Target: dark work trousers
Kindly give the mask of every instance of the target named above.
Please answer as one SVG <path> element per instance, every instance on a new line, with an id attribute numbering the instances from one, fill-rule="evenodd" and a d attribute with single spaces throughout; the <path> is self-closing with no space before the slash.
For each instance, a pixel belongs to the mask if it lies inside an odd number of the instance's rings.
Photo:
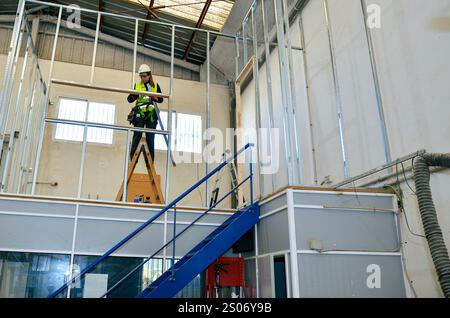
<path id="1" fill-rule="evenodd" d="M 144 119 L 140 117 L 135 117 L 132 123 L 134 127 L 153 129 L 156 129 L 157 125 L 157 120 L 155 119 L 152 123 L 150 118 Z M 154 144 L 155 134 L 153 133 L 146 133 L 146 140 L 150 153 L 153 163 L 155 154 Z M 133 137 L 131 149 L 130 153 L 130 157 L 132 158 L 140 141 L 142 137 L 142 132 L 135 131 Z"/>

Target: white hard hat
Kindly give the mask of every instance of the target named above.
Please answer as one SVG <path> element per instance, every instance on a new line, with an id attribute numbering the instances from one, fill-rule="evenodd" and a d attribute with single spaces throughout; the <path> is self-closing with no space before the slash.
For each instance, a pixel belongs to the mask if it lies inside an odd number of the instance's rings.
<path id="1" fill-rule="evenodd" d="M 146 64 L 141 64 L 143 65 L 140 65 L 138 73 L 140 74 L 143 73 L 147 73 L 151 72 L 151 71 L 150 67 Z"/>

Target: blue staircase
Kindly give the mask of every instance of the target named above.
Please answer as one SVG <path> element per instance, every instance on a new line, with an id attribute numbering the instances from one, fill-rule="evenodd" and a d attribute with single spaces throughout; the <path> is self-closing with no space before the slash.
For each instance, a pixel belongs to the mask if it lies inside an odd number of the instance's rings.
<path id="1" fill-rule="evenodd" d="M 177 262 L 175 263 L 174 267 L 169 269 L 164 273 L 141 293 L 137 298 L 166 298 L 173 297 L 200 273 L 204 271 L 213 261 L 223 254 L 238 240 L 258 222 L 259 218 L 259 206 L 257 202 L 252 205 L 244 208 L 234 214 L 196 246 Z"/>
<path id="2" fill-rule="evenodd" d="M 172 245 L 172 255 L 171 262 L 172 266 L 157 279 L 136 296 L 140 298 L 160 298 L 173 297 L 200 273 L 206 269 L 212 262 L 224 253 L 259 221 L 259 204 L 253 201 L 253 179 L 252 156 L 250 151 L 249 175 L 241 181 L 226 194 L 199 216 L 190 224 L 177 234 L 176 228 L 177 224 L 176 219 L 177 214 L 176 209 L 178 203 L 235 159 L 241 154 L 252 148 L 253 144 L 249 143 L 225 160 L 209 173 L 168 204 L 159 212 L 86 267 L 80 273 L 49 295 L 49 298 L 65 297 L 64 292 L 74 285 L 77 281 L 82 279 L 86 274 L 94 271 L 97 266 L 130 241 L 151 224 L 171 209 L 174 213 L 173 228 L 173 238 L 135 267 L 104 293 L 101 297 L 107 297 L 147 263 L 166 248 Z M 250 204 L 242 208 L 231 216 L 183 257 L 175 263 L 176 240 L 209 212 L 213 210 L 226 198 L 235 191 L 248 180 L 250 185 Z"/>

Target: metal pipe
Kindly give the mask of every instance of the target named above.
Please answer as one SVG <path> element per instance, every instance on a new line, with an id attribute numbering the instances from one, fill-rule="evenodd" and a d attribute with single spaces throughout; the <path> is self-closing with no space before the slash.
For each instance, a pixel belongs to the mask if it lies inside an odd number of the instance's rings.
<path id="1" fill-rule="evenodd" d="M 92 85 L 94 80 L 94 76 L 96 60 L 97 50 L 99 33 L 100 29 L 101 17 L 101 12 L 98 12 L 97 16 L 97 20 L 95 36 L 94 44 L 92 61 L 90 79 L 90 84 Z"/>
<path id="2" fill-rule="evenodd" d="M 361 0 L 361 6 L 364 20 L 364 24 L 366 35 L 370 60 L 371 62 L 371 67 L 377 103 L 377 108 L 378 112 L 383 143 L 386 163 L 391 162 L 392 160 L 391 150 L 389 136 L 386 124 L 384 109 L 383 100 L 381 92 L 380 83 L 376 61 L 373 40 L 371 32 L 367 24 L 368 18 L 366 5 L 365 0 Z"/>
<path id="3" fill-rule="evenodd" d="M 302 184 L 304 183 L 302 169 L 301 152 L 301 147 L 298 135 L 297 122 L 297 118 L 296 114 L 297 110 L 297 95 L 295 85 L 294 60 L 292 54 L 292 48 L 290 26 L 288 14 L 288 10 L 286 1 L 282 1 L 282 8 L 284 13 L 285 39 L 286 37 L 288 62 L 286 66 L 289 71 L 286 75 L 287 77 L 289 73 L 288 89 L 288 93 L 291 98 L 291 106 L 292 116 L 287 116 L 292 119 L 292 123 L 294 136 L 294 143 L 296 163 L 295 167 L 297 171 L 296 178 L 293 182 Z"/>
<path id="4" fill-rule="evenodd" d="M 336 103 L 336 109 L 337 113 L 339 130 L 339 134 L 341 149 L 342 160 L 343 160 L 344 175 L 345 179 L 350 177 L 349 167 L 345 144 L 344 123 L 342 105 L 339 84 L 336 61 L 334 49 L 332 30 L 329 13 L 328 2 L 327 0 L 323 0 L 325 20 L 327 26 L 329 43 L 329 47 L 332 67 L 333 79 Z"/>
<path id="5" fill-rule="evenodd" d="M 88 128 L 85 124 L 83 134 L 82 148 L 80 164 L 79 175 L 78 187 L 77 194 L 77 199 L 80 199 L 81 197 L 82 186 L 84 173 L 84 167 L 86 154 L 87 138 L 87 134 Z"/>
<path id="6" fill-rule="evenodd" d="M 287 72 L 286 67 L 286 63 L 285 40 L 283 28 L 282 17 L 282 7 L 281 0 L 273 0 L 275 13 L 275 21 L 277 33 L 277 37 L 279 53 L 279 57 L 280 73 L 282 94 L 283 114 L 283 126 L 285 146 L 285 152 L 287 167 L 288 181 L 288 185 L 293 185 L 293 173 L 292 156 L 291 152 L 292 148 L 292 145 L 290 137 L 289 117 L 290 100 L 289 95 L 287 90 L 288 80 L 286 77 Z"/>
<path id="7" fill-rule="evenodd" d="M 261 0 L 261 8 L 263 29 L 263 33 L 265 49 L 266 77 L 267 87 L 268 109 L 268 122 L 269 130 L 268 139 L 269 141 L 270 155 L 272 159 L 274 155 L 274 151 L 272 133 L 274 126 L 273 102 L 272 81 L 270 65 L 270 49 L 269 44 L 268 29 L 266 21 L 266 17 L 265 0 Z M 272 173 L 271 178 L 272 188 L 272 192 L 274 192 L 276 188 L 274 175 Z"/>
<path id="8" fill-rule="evenodd" d="M 314 182 L 315 185 L 318 185 L 317 167 L 316 152 L 314 140 L 314 136 L 312 116 L 310 101 L 309 94 L 309 89 L 308 78 L 309 80 L 308 72 L 308 68 L 306 52 L 306 45 L 304 35 L 304 30 L 303 25 L 302 16 L 299 16 L 299 20 L 300 36 L 303 57 L 302 61 L 304 72 L 304 77 L 306 88 L 305 86 L 306 92 L 306 100 L 307 98 L 306 104 L 308 112 L 308 116 L 310 137 L 312 161 L 313 166 Z"/>
<path id="9" fill-rule="evenodd" d="M 427 151 L 424 150 L 420 150 L 418 151 L 410 154 L 397 159 L 396 160 L 378 167 L 370 170 L 369 171 L 354 177 L 345 180 L 335 184 L 331 186 L 334 188 L 339 188 L 343 186 L 364 178 L 374 174 L 392 167 L 400 163 L 410 160 L 423 154 Z"/>
<path id="10" fill-rule="evenodd" d="M 51 78 L 51 83 L 61 85 L 77 87 L 105 91 L 121 93 L 141 95 L 160 97 L 170 99 L 169 95 L 158 93 L 150 91 L 139 91 L 132 89 L 125 89 L 98 85 L 88 84 L 78 82 L 63 80 L 55 79 Z"/>
<path id="11" fill-rule="evenodd" d="M 36 183 L 39 166 L 40 159 L 41 155 L 44 136 L 45 121 L 45 117 L 47 112 L 49 102 L 51 86 L 52 84 L 51 79 L 53 74 L 54 62 L 55 58 L 59 32 L 60 31 L 62 12 L 63 7 L 60 7 L 58 17 L 54 40 L 48 78 L 47 78 L 49 82 L 46 93 L 44 108 L 41 121 L 41 128 L 40 135 L 36 157 L 33 173 L 33 178 L 31 195 L 35 194 Z"/>
<path id="12" fill-rule="evenodd" d="M 6 182 L 8 174 L 9 164 L 11 156 L 12 149 L 14 144 L 14 138 L 18 117 L 19 108 L 22 95 L 22 91 L 25 72 L 27 66 L 29 50 L 31 42 L 31 37 L 28 37 L 26 46 L 25 55 L 23 61 L 22 68 L 20 76 L 18 90 L 16 98 L 16 102 L 12 125 L 10 131 L 10 136 L 8 144 L 6 157 L 4 165 L 2 171 L 2 179 L 0 192 L 4 192 L 6 187 Z M 2 138 L 2 144 L 4 139 Z"/>
<path id="13" fill-rule="evenodd" d="M 125 155 L 124 168 L 123 185 L 123 189 L 122 202 L 127 202 L 127 193 L 128 173 L 129 160 L 130 144 L 130 130 L 127 130 L 126 143 Z"/>
<path id="14" fill-rule="evenodd" d="M 146 133 L 152 133 L 164 135 L 168 135 L 170 132 L 165 130 L 161 130 L 145 128 L 133 127 L 122 126 L 109 124 L 105 124 L 90 122 L 70 120 L 53 118 L 45 118 L 45 122 L 50 123 L 54 123 L 67 124 L 72 125 L 83 126 L 87 125 L 89 127 L 102 128 L 125 131 L 129 130 L 134 132 L 134 131 Z"/>

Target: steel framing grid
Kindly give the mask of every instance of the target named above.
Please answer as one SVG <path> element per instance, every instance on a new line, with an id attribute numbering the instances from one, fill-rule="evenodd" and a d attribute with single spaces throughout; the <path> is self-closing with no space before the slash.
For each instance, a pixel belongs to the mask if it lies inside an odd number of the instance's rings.
<path id="1" fill-rule="evenodd" d="M 90 71 L 90 79 L 88 83 L 81 83 L 52 78 L 58 40 L 62 21 L 62 12 L 70 7 L 66 5 L 34 0 L 20 0 L 19 3 L 10 46 L 3 87 L 12 87 L 20 50 L 23 34 L 29 35 L 27 31 L 22 29 L 27 24 L 22 22 L 26 15 L 25 11 L 27 3 L 39 4 L 43 6 L 53 7 L 58 10 L 58 15 L 50 62 L 50 67 L 47 79 L 47 88 L 42 78 L 41 81 L 45 88 L 45 94 L 39 101 L 43 108 L 38 115 L 34 115 L 36 120 L 30 119 L 25 127 L 27 133 L 31 125 L 36 130 L 32 136 L 37 136 L 35 155 L 32 172 L 31 194 L 36 195 L 36 184 L 44 139 L 45 127 L 48 123 L 66 123 L 74 125 L 80 125 L 84 126 L 82 149 L 82 158 L 80 166 L 80 175 L 78 185 L 77 198 L 81 196 L 82 176 L 84 166 L 86 143 L 86 132 L 88 127 L 97 127 L 118 130 L 125 130 L 127 134 L 127 150 L 131 131 L 151 132 L 164 135 L 167 143 L 171 144 L 171 114 L 173 106 L 173 94 L 175 51 L 175 37 L 176 29 L 181 29 L 206 33 L 206 67 L 207 79 L 205 84 L 206 94 L 206 127 L 208 130 L 210 123 L 210 34 L 234 39 L 234 35 L 213 31 L 162 22 L 103 12 L 80 8 L 79 11 L 97 14 L 97 20 L 92 61 Z M 62 85 L 114 92 L 129 93 L 137 93 L 134 90 L 102 86 L 94 84 L 96 56 L 100 29 L 99 24 L 103 16 L 110 16 L 135 21 L 133 57 L 133 69 L 131 73 L 131 83 L 134 84 L 135 80 L 139 23 L 152 23 L 171 27 L 170 86 L 168 95 L 149 92 L 138 92 L 150 96 L 158 96 L 167 98 L 169 102 L 168 113 L 168 126 L 166 131 L 130 128 L 114 125 L 104 125 L 84 122 L 68 121 L 46 117 L 50 95 L 52 85 Z M 10 109 L 11 89 L 4 89 L 0 97 L 0 128 L 6 132 L 6 123 Z M 170 147 L 167 147 L 165 185 L 165 199 L 169 200 L 170 178 Z M 124 181 L 126 177 L 129 159 L 126 152 L 124 168 Z M 6 180 L 9 172 L 3 168 L 1 177 Z M 27 155 L 20 154 L 25 157 L 21 160 L 27 162 L 31 160 Z M 205 163 L 206 176 L 209 169 L 208 159 Z M 22 187 L 17 186 L 16 193 L 22 192 Z M 5 191 L 6 184 L 2 183 L 1 192 Z M 23 170 L 20 166 L 19 176 L 23 175 Z M 22 85 L 19 85 L 19 95 L 22 90 Z M 126 182 L 124 182 L 124 191 L 126 194 Z M 206 198 L 208 195 L 208 189 L 206 185 Z M 36 53 L 32 42 L 33 54 Z M 36 99 L 33 91 L 32 100 Z M 11 146 L 6 152 L 10 154 Z M 5 140 L 2 136 L 1 143 Z M 207 206 L 208 199 L 204 202 Z M 27 41 L 27 47 L 31 45 Z M 126 200 L 125 194 L 122 200 Z M 37 62 L 37 57 L 33 56 Z M 18 173 L 13 172 L 14 176 Z M 32 166 L 28 164 L 23 166 Z"/>

